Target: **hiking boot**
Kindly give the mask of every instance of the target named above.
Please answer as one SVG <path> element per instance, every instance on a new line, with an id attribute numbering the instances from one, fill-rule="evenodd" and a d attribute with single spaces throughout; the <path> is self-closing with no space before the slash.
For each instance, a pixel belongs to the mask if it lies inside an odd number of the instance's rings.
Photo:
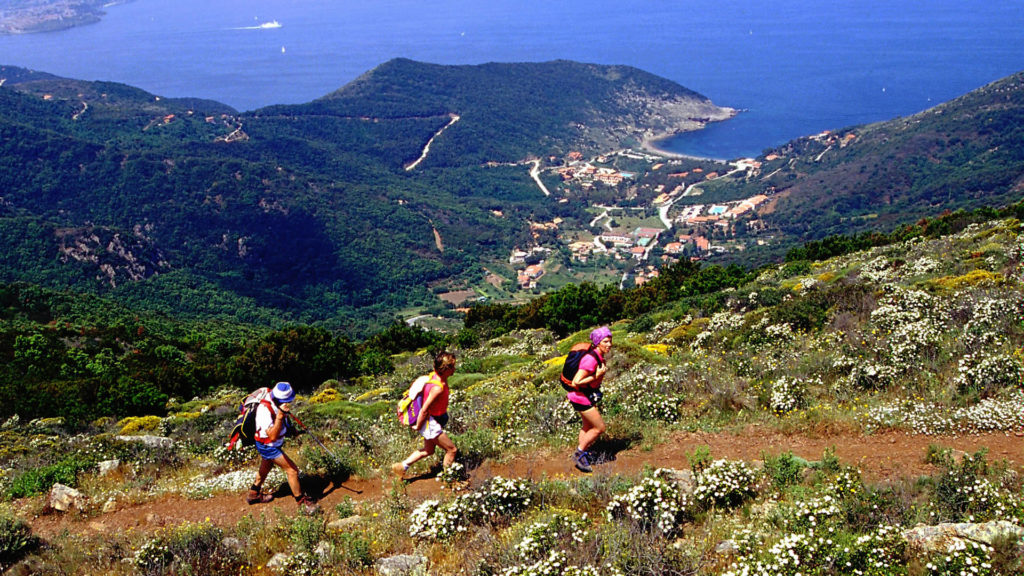
<path id="1" fill-rule="evenodd" d="M 273 494 L 267 493 L 263 493 L 255 492 L 250 491 L 246 499 L 246 500 L 249 505 L 262 504 L 271 502 L 274 498 Z"/>
<path id="2" fill-rule="evenodd" d="M 300 511 L 300 512 L 310 515 L 315 514 L 321 511 L 321 507 L 317 504 L 316 500 L 309 496 L 305 495 L 296 500 Z"/>
<path id="3" fill-rule="evenodd" d="M 577 449 L 573 457 L 573 461 L 576 468 L 582 472 L 587 473 L 591 473 L 592 469 L 590 461 L 590 456 L 588 452 L 579 450 Z"/>
<path id="4" fill-rule="evenodd" d="M 397 478 L 402 479 L 404 476 L 406 470 L 402 463 L 394 463 L 391 467 L 392 472 Z"/>
<path id="5" fill-rule="evenodd" d="M 272 501 L 274 498 L 273 494 L 269 493 L 263 493 L 259 487 L 253 485 L 248 492 L 246 500 L 249 505 L 268 503 Z"/>

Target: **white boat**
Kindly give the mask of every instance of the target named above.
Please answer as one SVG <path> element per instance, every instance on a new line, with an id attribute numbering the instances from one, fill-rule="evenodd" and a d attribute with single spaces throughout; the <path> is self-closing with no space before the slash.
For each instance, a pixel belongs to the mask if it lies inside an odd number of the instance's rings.
<path id="1" fill-rule="evenodd" d="M 283 27 L 278 21 L 274 20 L 272 21 L 263 23 L 258 26 L 258 28 L 265 29 L 270 29 Z"/>

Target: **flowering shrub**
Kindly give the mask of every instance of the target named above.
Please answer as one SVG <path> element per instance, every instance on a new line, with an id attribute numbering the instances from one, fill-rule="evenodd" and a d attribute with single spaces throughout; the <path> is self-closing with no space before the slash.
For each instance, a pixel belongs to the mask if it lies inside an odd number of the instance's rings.
<path id="1" fill-rule="evenodd" d="M 569 564 L 568 558 L 564 552 L 556 550 L 551 550 L 547 557 L 534 563 L 508 567 L 499 574 L 503 576 L 600 576 L 597 568 L 591 565 L 579 566 Z"/>
<path id="2" fill-rule="evenodd" d="M 409 520 L 409 536 L 429 539 L 444 540 L 466 531 L 468 527 L 476 523 L 495 522 L 503 518 L 512 518 L 528 507 L 532 499 L 532 491 L 526 481 L 494 477 L 478 491 L 460 495 L 446 502 L 435 500 L 426 500 L 411 513 Z"/>
<path id="3" fill-rule="evenodd" d="M 841 539 L 838 534 L 830 532 L 818 534 L 814 530 L 784 534 L 770 546 L 765 546 L 764 537 L 746 530 L 739 536 L 740 557 L 722 576 L 783 576 L 841 574 L 865 576 L 888 576 L 903 572 L 902 559 L 906 544 L 898 527 L 890 526 L 881 526 L 872 532 L 851 538 L 847 536 Z"/>
<path id="4" fill-rule="evenodd" d="M 612 380 L 604 389 L 606 393 L 604 402 L 608 407 L 621 406 L 625 412 L 635 415 L 644 420 L 655 420 L 665 422 L 676 422 L 679 418 L 680 395 L 676 392 L 680 376 L 669 367 L 639 364 Z"/>
<path id="5" fill-rule="evenodd" d="M 889 266 L 889 262 L 887 258 L 883 256 L 879 256 L 861 266 L 861 275 L 871 281 L 878 283 L 882 283 L 890 281 L 893 277 L 893 273 Z"/>
<path id="6" fill-rule="evenodd" d="M 768 325 L 765 329 L 765 334 L 769 341 L 775 343 L 786 342 L 790 342 L 795 339 L 795 335 L 791 326 L 789 323 L 783 323 L 779 324 Z"/>
<path id="7" fill-rule="evenodd" d="M 643 419 L 649 421 L 674 422 L 678 421 L 680 416 L 679 407 L 680 401 L 670 396 L 655 393 L 642 397 L 636 405 L 638 415 Z"/>
<path id="8" fill-rule="evenodd" d="M 238 561 L 233 552 L 224 549 L 222 544 L 223 530 L 214 525 L 208 520 L 203 522 L 187 523 L 167 529 L 162 529 L 138 549 L 131 562 L 142 575 L 156 575 L 168 573 L 210 573 L 220 569 L 233 567 Z"/>
<path id="9" fill-rule="evenodd" d="M 230 450 L 224 445 L 219 445 L 215 447 L 210 455 L 216 461 L 222 463 L 236 465 L 250 462 L 254 459 L 253 450 L 244 448 L 239 448 L 236 444 L 236 449 Z"/>
<path id="10" fill-rule="evenodd" d="M 977 355 L 967 354 L 960 360 L 958 372 L 955 383 L 960 392 L 976 392 L 987 395 L 1006 387 L 1019 386 L 1024 378 L 1024 366 L 1013 356 L 1007 354 Z"/>
<path id="11" fill-rule="evenodd" d="M 133 416 L 122 419 L 117 425 L 120 430 L 120 434 L 125 435 L 130 435 L 142 432 L 151 432 L 157 430 L 161 422 L 161 418 L 157 416 Z"/>
<path id="12" fill-rule="evenodd" d="M 1005 332 L 1005 324 L 1007 319 L 1014 318 L 1021 318 L 1024 314 L 1024 300 L 1018 295 L 1010 298 L 1000 298 L 992 297 L 984 298 L 974 303 L 972 316 L 963 327 L 964 340 L 970 350 L 976 351 L 984 349 L 1000 348 L 1004 346 L 1006 341 Z"/>
<path id="13" fill-rule="evenodd" d="M 964 575 L 977 576 L 987 576 L 992 573 L 992 565 L 989 559 L 992 549 L 988 545 L 958 538 L 952 538 L 946 551 L 934 554 L 925 566 L 931 576 L 960 576 Z"/>
<path id="14" fill-rule="evenodd" d="M 910 265 L 909 270 L 910 276 L 917 276 L 929 274 L 936 272 L 941 269 L 941 263 L 933 258 L 926 256 L 915 259 Z"/>
<path id="15" fill-rule="evenodd" d="M 875 332 L 880 338 L 878 353 L 879 357 L 888 358 L 888 366 L 892 367 L 894 373 L 918 370 L 923 366 L 923 360 L 935 356 L 945 326 L 942 319 L 948 316 L 944 302 L 920 290 L 907 290 L 896 287 L 887 287 L 890 291 L 888 295 L 875 310 L 871 311 L 870 320 Z"/>
<path id="16" fill-rule="evenodd" d="M 454 483 L 463 481 L 468 477 L 464 466 L 458 462 L 454 462 L 441 470 L 436 477 L 436 481 L 449 485 Z"/>
<path id="17" fill-rule="evenodd" d="M 886 388 L 895 381 L 897 375 L 897 371 L 894 367 L 884 364 L 865 363 L 861 364 L 855 364 L 852 368 L 847 378 L 849 384 L 856 387 L 869 390 L 882 389 Z"/>
<path id="18" fill-rule="evenodd" d="M 231 491 L 245 490 L 251 485 L 256 475 L 255 469 L 244 469 L 222 474 L 211 478 L 195 477 L 188 483 L 187 490 L 200 492 Z M 286 481 L 286 477 L 279 467 L 273 467 L 267 477 L 263 485 L 268 486 L 280 485 Z"/>
<path id="19" fill-rule="evenodd" d="M 713 315 L 704 331 L 698 334 L 691 345 L 692 351 L 698 351 L 706 347 L 713 339 L 716 333 L 738 329 L 743 326 L 744 317 L 742 314 L 738 314 L 728 311 L 722 311 Z"/>
<path id="20" fill-rule="evenodd" d="M 535 558 L 546 551 L 555 549 L 560 542 L 565 541 L 578 544 L 583 542 L 586 535 L 589 522 L 587 515 L 568 510 L 559 510 L 543 521 L 536 522 L 526 527 L 523 537 L 515 546 L 516 550 L 524 560 Z"/>
<path id="21" fill-rule="evenodd" d="M 773 413 L 780 416 L 801 408 L 804 405 L 807 387 L 805 382 L 797 378 L 791 378 L 781 377 L 774 381 L 771 388 L 770 407 Z"/>
<path id="22" fill-rule="evenodd" d="M 732 507 L 757 494 L 754 485 L 757 479 L 757 475 L 746 463 L 739 461 L 715 460 L 702 471 L 697 477 L 693 497 L 701 504 L 707 506 L 721 506 Z"/>
<path id="23" fill-rule="evenodd" d="M 305 551 L 301 551 L 290 555 L 280 564 L 279 571 L 290 576 L 317 576 L 323 573 L 321 563 L 319 557 L 312 553 Z"/>
<path id="24" fill-rule="evenodd" d="M 870 409 L 864 417 L 865 427 L 870 431 L 886 428 L 908 428 L 917 433 L 930 435 L 944 433 L 974 433 L 986 431 L 1004 431 L 1017 429 L 1024 426 L 1024 393 L 1018 391 L 1005 399 L 987 398 L 969 406 L 952 409 L 934 403 L 920 402 L 904 402 L 883 405 Z"/>
<path id="25" fill-rule="evenodd" d="M 1024 518 L 1024 500 L 1019 496 L 1001 488 L 984 476 L 987 470 L 983 451 L 971 456 L 964 456 L 958 464 L 947 456 L 943 463 L 947 469 L 939 476 L 935 485 L 934 496 L 929 502 L 929 516 L 939 522 L 985 522 L 993 520 L 1013 520 L 1017 518 Z"/>
<path id="26" fill-rule="evenodd" d="M 609 521 L 620 519 L 626 519 L 637 524 L 645 530 L 651 530 L 666 534 L 672 534 L 682 521 L 689 515 L 692 504 L 687 496 L 680 491 L 677 485 L 665 479 L 658 477 L 658 470 L 655 477 L 645 478 L 626 493 L 613 498 L 606 508 L 606 515 Z"/>

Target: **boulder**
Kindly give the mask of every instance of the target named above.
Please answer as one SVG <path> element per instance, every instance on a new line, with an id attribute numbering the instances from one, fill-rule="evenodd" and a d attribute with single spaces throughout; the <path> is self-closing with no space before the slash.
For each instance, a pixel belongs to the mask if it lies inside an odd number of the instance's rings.
<path id="1" fill-rule="evenodd" d="M 362 520 L 362 516 L 357 515 L 347 517 L 331 521 L 327 524 L 327 528 L 340 531 L 348 530 L 358 524 Z"/>
<path id="2" fill-rule="evenodd" d="M 691 470 L 665 469 L 660 473 L 666 480 L 676 484 L 683 494 L 692 494 L 696 486 L 694 475 Z"/>
<path id="3" fill-rule="evenodd" d="M 377 573 L 383 576 L 428 576 L 429 564 L 429 560 L 426 556 L 408 555 L 397 555 L 378 560 L 376 564 Z"/>
<path id="4" fill-rule="evenodd" d="M 739 552 L 739 545 L 733 540 L 724 540 L 717 545 L 715 549 L 715 553 L 722 556 L 736 556 Z"/>
<path id="5" fill-rule="evenodd" d="M 333 545 L 326 541 L 320 541 L 312 553 L 323 562 L 327 561 L 334 553 L 335 549 Z"/>
<path id="6" fill-rule="evenodd" d="M 936 525 L 918 525 L 913 528 L 904 531 L 903 535 L 911 549 L 927 553 L 947 550 L 951 542 L 956 539 L 972 541 L 989 545 L 1001 538 L 1006 537 L 1019 539 L 1024 537 L 1024 528 L 1007 521 L 1000 520 L 984 523 L 944 523 Z"/>
<path id="7" fill-rule="evenodd" d="M 288 555 L 284 553 L 277 553 L 266 563 L 266 568 L 274 570 L 285 567 L 289 559 Z"/>
<path id="8" fill-rule="evenodd" d="M 239 539 L 232 536 L 228 536 L 221 539 L 220 543 L 221 547 L 233 556 L 241 556 L 244 551 L 245 553 L 245 543 Z"/>
<path id="9" fill-rule="evenodd" d="M 57 483 L 52 486 L 49 496 L 49 505 L 52 509 L 63 512 L 66 512 L 73 509 L 84 512 L 86 504 L 86 497 L 80 492 L 72 488 L 62 484 Z"/>
<path id="10" fill-rule="evenodd" d="M 136 442 L 141 443 L 151 448 L 173 448 L 173 441 L 171 438 L 149 435 L 119 435 L 115 437 L 117 441 L 128 442 Z"/>
<path id="11" fill-rule="evenodd" d="M 116 470 L 120 465 L 120 459 L 112 459 L 103 461 L 98 464 L 98 472 L 100 476 L 104 476 Z"/>

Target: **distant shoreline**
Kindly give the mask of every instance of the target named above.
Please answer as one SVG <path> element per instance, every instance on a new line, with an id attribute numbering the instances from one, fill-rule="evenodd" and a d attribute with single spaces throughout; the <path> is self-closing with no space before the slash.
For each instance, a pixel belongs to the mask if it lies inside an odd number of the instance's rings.
<path id="1" fill-rule="evenodd" d="M 0 22 L 0 36 L 44 33 L 61 31 L 99 22 L 106 13 L 107 8 L 130 2 L 132 0 L 91 0 L 75 2 L 68 0 L 51 0 L 50 2 L 14 4 L 8 8 Z"/>
<path id="2" fill-rule="evenodd" d="M 668 133 L 666 134 L 656 135 L 642 140 L 641 147 L 644 151 L 667 158 L 697 160 L 698 161 L 711 161 L 727 163 L 728 159 L 709 157 L 711 156 L 701 156 L 690 154 L 685 154 L 667 150 L 658 146 L 658 144 L 681 134 L 677 133 Z"/>

